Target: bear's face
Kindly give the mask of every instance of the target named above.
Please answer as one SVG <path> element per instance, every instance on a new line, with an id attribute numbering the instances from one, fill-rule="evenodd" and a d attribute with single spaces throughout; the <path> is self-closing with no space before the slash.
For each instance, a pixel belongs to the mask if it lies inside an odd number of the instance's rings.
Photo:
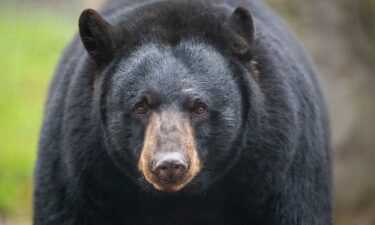
<path id="1" fill-rule="evenodd" d="M 81 40 L 91 59 L 97 75 L 94 88 L 99 98 L 100 118 L 107 150 L 116 165 L 136 183 L 145 189 L 173 192 L 183 190 L 191 192 L 201 191 L 223 175 L 233 165 L 240 154 L 243 129 L 249 107 L 249 89 L 245 84 L 249 74 L 248 65 L 251 59 L 254 39 L 254 26 L 252 18 L 248 10 L 240 6 L 231 12 L 226 8 L 220 8 L 204 4 L 194 6 L 183 1 L 170 4 L 158 4 L 141 7 L 132 14 L 131 23 L 125 19 L 112 25 L 101 17 L 96 11 L 89 9 L 82 13 L 79 23 Z"/>
<path id="2" fill-rule="evenodd" d="M 242 98 L 236 76 L 230 68 L 229 62 L 213 48 L 198 41 L 184 41 L 173 47 L 154 44 L 144 45 L 125 58 L 120 60 L 112 66 L 104 76 L 110 76 L 105 85 L 107 90 L 104 97 L 105 107 L 102 117 L 106 118 L 104 124 L 108 146 L 108 151 L 118 166 L 136 182 L 145 187 L 152 185 L 155 189 L 165 191 L 178 191 L 187 186 L 194 189 L 206 187 L 213 181 L 222 175 L 233 163 L 234 158 L 239 154 L 240 147 L 234 143 L 240 137 L 242 122 Z"/>

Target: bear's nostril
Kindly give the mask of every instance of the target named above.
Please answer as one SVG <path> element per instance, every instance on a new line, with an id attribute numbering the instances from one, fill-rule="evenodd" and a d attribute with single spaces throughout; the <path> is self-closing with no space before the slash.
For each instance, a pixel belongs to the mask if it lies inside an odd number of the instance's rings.
<path id="1" fill-rule="evenodd" d="M 155 164 L 156 164 L 152 170 L 159 182 L 164 183 L 170 184 L 174 184 L 178 183 L 183 180 L 186 174 L 187 169 L 187 165 L 186 160 L 183 159 L 185 158 L 167 157 L 163 157 L 162 159 L 157 161 Z"/>
<path id="2" fill-rule="evenodd" d="M 168 167 L 166 166 L 160 166 L 158 169 L 162 171 L 164 171 L 168 170 Z"/>
<path id="3" fill-rule="evenodd" d="M 176 162 L 164 162 L 154 170 L 155 175 L 157 176 L 159 180 L 165 182 L 173 184 L 173 183 L 177 183 L 182 180 L 186 172 L 186 168 L 185 165 L 179 164 L 174 163 Z"/>

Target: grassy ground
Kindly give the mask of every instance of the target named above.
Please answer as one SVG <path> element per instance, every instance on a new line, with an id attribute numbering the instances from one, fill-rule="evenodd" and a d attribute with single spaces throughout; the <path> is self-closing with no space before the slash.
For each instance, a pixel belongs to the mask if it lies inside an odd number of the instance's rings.
<path id="1" fill-rule="evenodd" d="M 1 218 L 14 217 L 28 220 L 31 212 L 32 172 L 35 160 L 38 137 L 43 111 L 43 105 L 49 81 L 62 50 L 71 37 L 75 30 L 75 23 L 66 16 L 44 10 L 31 10 L 1 6 L 0 3 L 0 225 L 2 223 Z"/>

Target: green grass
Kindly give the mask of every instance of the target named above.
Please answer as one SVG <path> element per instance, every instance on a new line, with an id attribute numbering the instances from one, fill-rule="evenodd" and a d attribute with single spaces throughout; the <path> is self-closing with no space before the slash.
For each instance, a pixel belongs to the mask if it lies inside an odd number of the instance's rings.
<path id="1" fill-rule="evenodd" d="M 55 66 L 64 47 L 72 37 L 75 30 L 75 23 L 65 15 L 61 15 L 43 10 L 20 10 L 15 8 L 7 9 L 0 7 L 0 217 L 19 215 L 30 215 L 31 209 L 32 173 L 36 156 L 36 152 L 40 127 L 43 114 L 43 107 L 49 82 Z"/>

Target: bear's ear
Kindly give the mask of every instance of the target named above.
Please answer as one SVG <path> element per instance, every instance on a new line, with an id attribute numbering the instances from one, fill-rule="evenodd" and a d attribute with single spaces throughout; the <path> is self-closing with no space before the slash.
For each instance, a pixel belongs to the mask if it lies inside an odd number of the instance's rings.
<path id="1" fill-rule="evenodd" d="M 235 9 L 229 20 L 229 24 L 230 28 L 234 31 L 235 35 L 231 37 L 230 46 L 233 51 L 238 54 L 243 55 L 249 52 L 251 49 L 255 39 L 255 25 L 252 16 L 247 8 L 240 6 Z"/>
<path id="2" fill-rule="evenodd" d="M 92 59 L 99 65 L 109 62 L 113 58 L 114 50 L 114 30 L 113 26 L 109 24 L 106 20 L 104 20 L 98 12 L 92 9 L 85 9 L 81 14 L 79 21 L 79 31 L 82 42 L 85 48 Z"/>

